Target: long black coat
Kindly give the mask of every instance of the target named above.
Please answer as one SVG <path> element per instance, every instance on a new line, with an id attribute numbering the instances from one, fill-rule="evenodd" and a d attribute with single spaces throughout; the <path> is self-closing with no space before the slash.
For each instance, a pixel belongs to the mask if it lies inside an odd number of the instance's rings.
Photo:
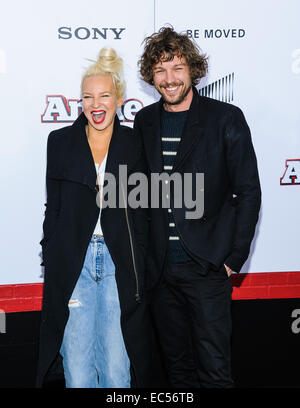
<path id="1" fill-rule="evenodd" d="M 85 133 L 86 118 L 82 113 L 73 125 L 51 132 L 48 139 L 47 152 L 47 172 L 46 176 L 47 200 L 44 224 L 44 237 L 41 242 L 45 272 L 37 383 L 39 388 L 45 380 L 57 366 L 57 362 L 61 361 L 59 351 L 68 317 L 68 303 L 82 268 L 86 252 L 99 215 L 99 208 L 96 204 L 96 171 L 91 151 Z M 125 344 L 131 364 L 132 387 L 147 387 L 150 367 L 150 330 L 147 304 L 144 289 L 144 275 L 148 225 L 147 210 L 124 208 L 124 203 L 119 206 L 117 201 L 117 208 L 102 208 L 101 222 L 104 238 L 116 267 L 116 277 L 121 309 L 121 326 Z M 106 172 L 114 175 L 117 181 L 116 197 L 119 197 L 120 184 L 119 175 L 119 164 L 127 165 L 128 175 L 137 171 L 143 171 L 142 166 L 143 162 L 141 144 L 130 128 L 120 125 L 116 115 L 114 129 L 107 157 Z"/>
<path id="2" fill-rule="evenodd" d="M 200 219 L 186 219 L 186 212 L 191 210 L 185 206 L 184 199 L 182 208 L 175 208 L 171 199 L 172 212 L 181 241 L 190 256 L 196 260 L 205 260 L 219 269 L 224 263 L 238 273 L 248 256 L 258 218 L 261 200 L 261 192 L 256 157 L 252 143 L 249 128 L 242 112 L 238 107 L 206 97 L 199 96 L 197 90 L 193 87 L 193 96 L 172 173 L 189 174 L 204 173 L 204 213 Z M 148 173 L 163 173 L 163 164 L 161 148 L 160 117 L 163 104 L 162 98 L 159 102 L 149 105 L 138 112 L 135 119 L 135 134 L 142 138 L 147 161 Z M 162 275 L 168 240 L 168 217 L 166 208 L 151 208 L 150 240 L 147 273 L 148 287 L 153 288 Z M 195 184 L 193 184 L 193 198 L 195 198 Z"/>

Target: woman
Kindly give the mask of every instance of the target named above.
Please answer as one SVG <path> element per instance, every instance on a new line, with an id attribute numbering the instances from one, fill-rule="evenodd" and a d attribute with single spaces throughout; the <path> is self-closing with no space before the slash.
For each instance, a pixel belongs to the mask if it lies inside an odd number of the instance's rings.
<path id="1" fill-rule="evenodd" d="M 37 385 L 42 386 L 62 361 L 66 387 L 94 388 L 99 387 L 144 387 L 148 385 L 149 366 L 151 357 L 149 343 L 150 339 L 148 313 L 144 290 L 144 259 L 147 243 L 148 224 L 146 210 L 126 208 L 126 195 L 123 180 L 119 179 L 119 165 L 126 165 L 128 176 L 137 171 L 142 172 L 143 159 L 140 141 L 134 138 L 132 128 L 120 126 L 116 111 L 121 106 L 125 89 L 125 85 L 122 75 L 122 61 L 113 49 L 104 48 L 100 52 L 98 60 L 88 68 L 83 77 L 81 86 L 83 111 L 73 125 L 51 132 L 48 139 L 47 152 L 47 173 L 46 178 L 47 198 L 42 245 L 45 273 Z M 115 177 L 115 196 L 121 200 L 114 208 L 102 205 L 104 173 Z"/>

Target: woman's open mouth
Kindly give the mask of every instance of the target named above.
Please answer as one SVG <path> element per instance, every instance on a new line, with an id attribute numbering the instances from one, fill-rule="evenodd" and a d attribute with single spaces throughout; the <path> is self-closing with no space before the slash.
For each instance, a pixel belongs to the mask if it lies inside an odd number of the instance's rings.
<path id="1" fill-rule="evenodd" d="M 105 120 L 106 112 L 107 111 L 101 110 L 97 111 L 93 111 L 91 112 L 92 118 L 95 124 L 100 124 Z"/>

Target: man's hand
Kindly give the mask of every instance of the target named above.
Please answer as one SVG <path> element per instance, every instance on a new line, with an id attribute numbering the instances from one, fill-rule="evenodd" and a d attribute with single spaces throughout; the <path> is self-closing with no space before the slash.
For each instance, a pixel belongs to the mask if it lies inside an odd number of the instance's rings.
<path id="1" fill-rule="evenodd" d="M 228 277 L 230 277 L 233 271 L 225 264 L 224 264 L 226 271 L 228 275 Z"/>

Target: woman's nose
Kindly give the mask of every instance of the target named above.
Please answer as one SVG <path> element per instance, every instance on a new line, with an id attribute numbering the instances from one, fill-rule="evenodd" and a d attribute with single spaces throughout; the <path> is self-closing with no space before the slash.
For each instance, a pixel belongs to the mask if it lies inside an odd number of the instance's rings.
<path id="1" fill-rule="evenodd" d="M 94 97 L 92 101 L 92 105 L 94 109 L 95 108 L 99 106 L 100 104 L 100 98 Z"/>

